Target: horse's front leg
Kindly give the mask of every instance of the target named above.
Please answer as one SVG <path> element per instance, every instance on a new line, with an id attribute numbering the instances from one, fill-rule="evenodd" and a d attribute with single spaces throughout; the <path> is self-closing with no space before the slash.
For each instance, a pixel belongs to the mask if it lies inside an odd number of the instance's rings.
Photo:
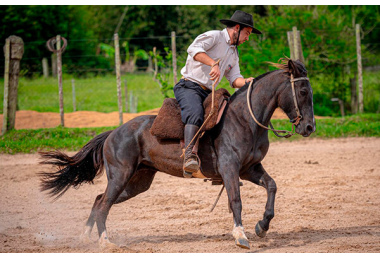
<path id="1" fill-rule="evenodd" d="M 267 201 L 264 214 L 263 219 L 256 224 L 255 231 L 258 236 L 262 238 L 266 236 L 267 230 L 268 232 L 270 222 L 274 216 L 274 207 L 275 197 L 277 189 L 275 181 L 270 177 L 263 167 L 261 163 L 251 167 L 251 168 L 246 172 L 240 176 L 243 180 L 247 180 L 265 188 L 267 191 Z"/>
<path id="2" fill-rule="evenodd" d="M 233 214 L 234 223 L 234 227 L 232 233 L 233 237 L 235 238 L 235 242 L 237 246 L 247 249 L 251 248 L 250 247 L 248 240 L 244 232 L 244 227 L 243 229 L 241 214 L 242 208 L 242 204 L 240 195 L 239 178 L 239 166 L 232 164 L 225 164 L 221 167 L 219 167 L 223 172 L 222 176 L 225 187 L 227 192 L 229 203 L 230 208 Z"/>

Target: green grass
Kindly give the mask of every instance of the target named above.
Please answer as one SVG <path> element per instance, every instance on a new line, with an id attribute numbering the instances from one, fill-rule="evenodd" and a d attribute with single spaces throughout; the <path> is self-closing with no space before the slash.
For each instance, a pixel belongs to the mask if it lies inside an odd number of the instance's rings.
<path id="1" fill-rule="evenodd" d="M 96 77 L 84 79 L 75 79 L 75 85 L 76 103 L 77 111 L 88 111 L 109 112 L 118 111 L 118 105 L 116 77 L 109 74 L 108 76 Z M 32 110 L 40 112 L 59 112 L 59 100 L 57 79 L 53 78 L 44 78 L 32 79 L 20 78 L 18 92 L 18 110 Z M 137 111 L 140 112 L 160 107 L 164 98 L 160 91 L 158 84 L 152 80 L 151 74 L 129 74 L 122 76 L 122 97 L 123 111 L 126 112 L 125 103 L 125 99 L 124 80 L 127 80 L 128 91 L 132 91 L 134 95 L 138 97 L 138 104 Z M 70 75 L 63 75 L 64 112 L 73 112 L 72 79 Z M 3 92 L 4 85 L 2 80 L 0 83 L 0 99 L 3 100 L 4 90 Z M 3 110 L 3 102 L 0 103 L 0 114 Z"/>
<path id="2" fill-rule="evenodd" d="M 70 128 L 58 127 L 56 128 L 25 130 L 12 130 L 8 132 L 0 138 L 0 153 L 7 153 L 11 154 L 20 153 L 31 153 L 39 151 L 45 151 L 53 149 L 58 149 L 72 151 L 78 150 L 98 134 L 114 129 L 115 127 L 85 128 Z"/>
<path id="3" fill-rule="evenodd" d="M 103 132 L 114 129 L 116 127 L 86 128 L 70 128 L 56 127 L 58 128 L 30 130 L 13 130 L 0 137 L 0 153 L 7 153 L 11 154 L 20 153 L 32 153 L 38 151 L 44 151 L 58 149 L 69 151 L 77 151 L 95 136 Z M 312 134 L 310 138 L 327 138 L 350 137 L 380 137 L 380 114 L 365 114 L 343 118 L 335 118 L 317 119 L 317 131 Z M 276 129 L 291 129 L 291 125 L 288 120 L 273 120 L 273 124 Z M 275 137 L 270 131 L 269 136 L 271 142 L 277 141 L 288 142 L 302 139 L 303 137 L 296 135 L 288 139 L 280 138 Z"/>
<path id="4" fill-rule="evenodd" d="M 118 105 L 116 81 L 116 76 L 111 74 L 103 76 L 75 79 L 76 105 L 78 111 L 95 111 L 108 113 L 118 111 Z M 39 112 L 59 112 L 59 107 L 58 84 L 56 78 L 42 78 L 28 79 L 22 76 L 19 80 L 18 97 L 18 110 L 33 110 Z M 126 110 L 124 84 L 125 80 L 127 81 L 128 91 L 138 98 L 138 103 L 137 112 L 149 110 L 160 107 L 165 97 L 161 92 L 158 83 L 154 82 L 152 73 L 135 73 L 122 75 L 122 103 L 124 112 L 130 112 L 130 110 Z M 323 75 L 318 75 L 311 81 L 315 92 L 314 103 L 314 108 L 316 113 L 322 115 L 340 115 L 340 111 L 338 103 L 331 102 L 329 94 L 324 92 L 332 91 L 324 88 L 327 84 L 323 80 Z M 380 110 L 380 84 L 379 73 L 364 71 L 363 79 L 364 97 L 364 111 L 370 113 L 378 113 Z M 72 75 L 63 74 L 63 81 L 64 105 L 64 112 L 68 113 L 73 111 L 72 83 Z M 0 115 L 3 111 L 3 101 L 4 89 L 3 79 L 0 79 Z M 226 88 L 231 94 L 235 93 L 233 89 L 229 87 L 228 81 L 224 78 L 217 88 Z M 349 88 L 346 95 L 345 110 L 346 114 L 350 113 L 349 104 L 350 100 L 349 95 Z M 174 97 L 173 91 L 168 91 L 169 97 Z M 173 84 L 171 76 L 168 83 Z"/>

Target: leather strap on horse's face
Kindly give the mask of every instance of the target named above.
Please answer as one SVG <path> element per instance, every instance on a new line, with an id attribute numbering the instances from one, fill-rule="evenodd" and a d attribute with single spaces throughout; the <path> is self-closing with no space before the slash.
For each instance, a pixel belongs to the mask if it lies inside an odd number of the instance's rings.
<path id="1" fill-rule="evenodd" d="M 297 117 L 289 121 L 295 126 L 297 126 L 301 120 L 302 119 L 302 115 L 300 113 L 298 106 L 295 89 L 294 84 L 294 82 L 304 80 L 310 81 L 309 80 L 307 77 L 303 77 L 295 78 L 295 80 L 293 74 L 291 74 L 291 81 L 290 79 L 292 89 L 293 99 L 295 107 L 295 110 L 297 114 Z"/>
<path id="2" fill-rule="evenodd" d="M 291 74 L 291 83 L 293 99 L 297 116 L 297 117 L 289 121 L 292 123 L 292 132 L 285 130 L 275 130 L 270 122 L 271 129 L 261 124 L 256 118 L 253 113 L 250 102 L 250 94 L 253 81 L 252 80 L 247 91 L 247 104 L 250 113 L 255 122 L 261 127 L 265 129 L 273 131 L 276 136 L 281 137 L 288 138 L 294 135 L 295 131 L 294 126 L 297 126 L 301 120 L 302 119 L 302 115 L 300 113 L 297 102 L 296 93 L 295 91 L 294 82 L 302 80 L 306 80 L 308 81 L 310 80 L 306 77 L 302 77 L 296 78 L 294 80 L 293 74 Z M 285 134 L 287 135 L 283 136 L 278 135 L 278 133 L 287 133 Z"/>

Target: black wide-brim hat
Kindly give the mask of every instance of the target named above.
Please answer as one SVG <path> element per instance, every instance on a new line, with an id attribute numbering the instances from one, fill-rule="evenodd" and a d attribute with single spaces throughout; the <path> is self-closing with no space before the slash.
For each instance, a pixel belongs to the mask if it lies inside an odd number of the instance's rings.
<path id="1" fill-rule="evenodd" d="M 248 13 L 238 10 L 237 9 L 230 19 L 221 19 L 220 22 L 228 26 L 234 25 L 237 24 L 252 28 L 252 32 L 256 34 L 263 34 L 258 29 L 254 28 L 254 24 L 252 15 Z"/>

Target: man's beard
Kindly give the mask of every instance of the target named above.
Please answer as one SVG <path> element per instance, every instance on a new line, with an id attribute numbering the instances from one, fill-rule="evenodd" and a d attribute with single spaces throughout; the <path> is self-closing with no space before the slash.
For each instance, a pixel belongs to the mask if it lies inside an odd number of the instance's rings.
<path id="1" fill-rule="evenodd" d="M 241 44 L 237 41 L 239 40 L 238 37 L 240 38 L 239 32 L 234 32 L 233 37 L 233 45 L 239 46 L 237 45 Z"/>
<path id="2" fill-rule="evenodd" d="M 238 41 L 237 43 L 238 39 L 238 32 L 235 31 L 233 35 L 233 45 L 238 45 Z"/>

